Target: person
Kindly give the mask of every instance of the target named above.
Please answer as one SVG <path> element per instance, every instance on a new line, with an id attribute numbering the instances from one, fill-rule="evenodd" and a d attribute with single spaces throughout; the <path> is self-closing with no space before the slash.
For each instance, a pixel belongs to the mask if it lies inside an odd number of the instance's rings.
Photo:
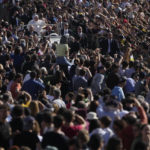
<path id="1" fill-rule="evenodd" d="M 126 82 L 126 78 L 122 77 L 121 77 L 118 82 L 118 85 L 113 88 L 112 91 L 112 95 L 117 97 L 117 100 L 120 101 L 124 99 L 125 99 L 125 95 L 123 89 L 124 85 L 125 87 Z"/>
<path id="2" fill-rule="evenodd" d="M 110 32 L 108 32 L 107 37 L 107 39 L 105 39 L 100 42 L 100 46 L 102 49 L 102 54 L 104 55 L 108 54 L 112 56 L 113 58 L 114 56 L 114 54 L 119 54 L 120 52 L 117 41 L 113 39 L 113 34 Z"/>
<path id="3" fill-rule="evenodd" d="M 85 78 L 86 72 L 84 69 L 80 69 L 79 72 L 79 76 L 76 77 L 73 82 L 74 82 L 73 87 L 74 91 L 78 91 L 78 90 L 80 87 L 85 88 L 88 86 L 88 80 Z"/>
<path id="4" fill-rule="evenodd" d="M 122 150 L 123 148 L 122 144 L 121 139 L 120 139 L 116 137 L 111 137 L 108 142 L 107 147 L 106 145 L 106 150 L 112 150 L 112 146 L 113 148 L 113 150 Z"/>
<path id="5" fill-rule="evenodd" d="M 61 97 L 61 93 L 60 89 L 54 89 L 54 95 L 53 104 L 56 104 L 59 108 L 63 107 L 66 108 L 66 105 L 64 101 L 63 101 Z"/>
<path id="6" fill-rule="evenodd" d="M 103 142 L 102 137 L 98 134 L 93 134 L 90 139 L 89 144 L 89 149 L 92 150 L 102 150 L 103 146 Z"/>
<path id="7" fill-rule="evenodd" d="M 43 135 L 42 146 L 44 148 L 49 145 L 57 147 L 60 150 L 68 150 L 68 139 L 61 130 L 61 128 L 63 124 L 63 117 L 59 115 L 57 116 L 55 116 L 53 121 L 54 125 L 54 131 L 51 131 L 47 132 Z"/>
<path id="8" fill-rule="evenodd" d="M 45 86 L 44 88 L 44 85 L 39 82 L 35 80 L 36 76 L 36 73 L 35 72 L 31 72 L 30 75 L 31 79 L 25 82 L 22 87 L 22 90 L 28 92 L 31 96 L 33 100 L 36 100 L 38 96 L 39 92 L 42 92 L 40 91 L 44 90 Z"/>
<path id="9" fill-rule="evenodd" d="M 56 50 L 56 57 L 57 55 L 56 59 L 56 63 L 60 65 L 72 66 L 70 65 L 72 65 L 67 59 L 69 56 L 69 52 L 68 41 L 66 36 L 62 36 L 60 42 L 61 43 L 57 45 Z"/>
<path id="10" fill-rule="evenodd" d="M 78 26 L 76 35 L 76 39 L 80 44 L 80 50 L 82 48 L 86 48 L 87 46 L 87 37 L 85 33 L 83 33 L 83 30 L 81 26 Z"/>
<path id="11" fill-rule="evenodd" d="M 19 94 L 20 91 L 22 86 L 21 87 L 22 79 L 22 74 L 20 74 L 18 73 L 15 78 L 14 82 L 11 84 L 10 91 L 12 95 L 13 98 L 16 99 L 18 98 Z"/>
<path id="12" fill-rule="evenodd" d="M 92 80 L 91 86 L 93 94 L 96 94 L 100 92 L 104 87 L 104 77 L 105 69 L 102 65 L 102 67 L 97 68 L 97 72 L 94 76 Z"/>
<path id="13" fill-rule="evenodd" d="M 43 27 L 46 25 L 45 21 L 39 19 L 39 17 L 36 13 L 36 15 L 34 15 L 32 20 L 30 20 L 27 26 L 27 27 L 29 31 L 31 24 L 33 27 L 35 32 L 37 32 L 39 36 L 43 31 Z"/>
<path id="14" fill-rule="evenodd" d="M 59 25 L 62 25 L 60 26 L 64 25 L 63 29 L 61 29 L 61 35 L 64 36 L 69 36 L 73 35 L 73 33 L 71 29 L 69 29 L 69 25 L 68 22 L 65 22 L 63 25 L 62 23 L 61 21 Z"/>
<path id="15" fill-rule="evenodd" d="M 8 149 L 10 145 L 9 144 L 11 134 L 11 130 L 10 126 L 8 122 L 6 122 L 6 119 L 8 115 L 9 111 L 9 107 L 7 105 L 1 104 L 0 107 L 0 147 L 5 147 L 3 148 Z"/>
<path id="16" fill-rule="evenodd" d="M 139 131 L 141 131 L 141 135 L 133 144 L 131 150 L 134 150 L 139 148 L 140 147 L 144 149 L 147 149 L 145 148 L 149 149 L 150 147 L 149 141 L 150 129 L 150 125 L 149 124 L 145 124 L 141 126 L 141 130 Z"/>
<path id="17" fill-rule="evenodd" d="M 71 110 L 66 110 L 64 113 L 65 124 L 63 125 L 62 130 L 65 134 L 67 136 L 70 138 L 72 138 L 78 134 L 80 130 L 84 129 L 86 125 L 86 122 L 85 121 L 80 115 L 74 114 L 73 113 Z M 76 118 L 78 124 L 75 124 L 75 120 L 74 119 Z"/>
<path id="18" fill-rule="evenodd" d="M 40 147 L 40 141 L 38 137 L 37 133 L 34 132 L 34 128 L 36 123 L 35 124 L 36 120 L 33 117 L 29 116 L 28 116 L 24 118 L 24 122 L 23 131 L 14 136 L 12 140 L 13 141 L 13 145 L 23 146 L 27 146 L 33 150 L 35 149 L 39 149 Z"/>

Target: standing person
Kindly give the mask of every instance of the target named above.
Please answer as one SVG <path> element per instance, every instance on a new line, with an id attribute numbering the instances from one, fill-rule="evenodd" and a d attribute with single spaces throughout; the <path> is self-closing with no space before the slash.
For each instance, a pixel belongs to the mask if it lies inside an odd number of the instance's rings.
<path id="1" fill-rule="evenodd" d="M 126 79 L 122 77 L 121 77 L 118 82 L 118 86 L 117 84 L 112 90 L 112 95 L 117 96 L 117 100 L 120 101 L 124 99 L 125 97 L 124 90 L 123 92 L 123 87 L 124 87 L 126 83 Z"/>
<path id="2" fill-rule="evenodd" d="M 34 131 L 36 123 L 37 123 L 35 119 L 33 117 L 29 116 L 25 118 L 24 119 L 24 125 L 23 129 L 24 128 L 22 132 L 19 133 L 13 137 L 13 143 L 14 145 L 23 146 L 27 146 L 33 150 L 37 149 L 38 150 L 39 150 L 40 146 L 40 143 L 37 133 Z"/>
<path id="3" fill-rule="evenodd" d="M 61 130 L 61 128 L 63 124 L 63 120 L 62 116 L 58 116 L 60 115 L 54 117 L 54 119 L 53 124 L 54 122 L 54 131 L 50 131 L 45 134 L 44 134 L 42 142 L 42 147 L 44 148 L 49 145 L 54 146 L 58 148 L 60 149 L 58 150 L 67 150 L 68 148 L 68 139 Z"/>
<path id="4" fill-rule="evenodd" d="M 69 50 L 67 37 L 63 36 L 62 37 L 60 41 L 60 44 L 57 45 L 56 50 L 56 56 L 57 54 L 56 62 L 57 64 L 62 65 L 71 66 L 72 64 L 66 59 L 69 58 Z"/>
<path id="5" fill-rule="evenodd" d="M 79 115 L 75 114 L 73 114 L 73 112 L 69 110 L 65 110 L 67 111 L 64 113 L 64 116 L 65 122 L 62 128 L 62 130 L 65 134 L 67 136 L 70 138 L 72 138 L 78 134 L 80 130 L 84 129 L 86 127 L 86 123 L 84 119 Z M 75 124 L 75 119 L 76 119 L 78 124 Z"/>
<path id="6" fill-rule="evenodd" d="M 43 89 L 44 91 L 45 86 L 39 82 L 35 80 L 36 76 L 36 73 L 35 72 L 31 72 L 30 75 L 31 79 L 30 79 L 23 84 L 22 89 L 24 91 L 28 92 L 31 96 L 33 100 L 36 100 L 38 97 L 38 93 L 42 91 Z"/>
<path id="7" fill-rule="evenodd" d="M 78 26 L 77 31 L 77 33 L 76 38 L 80 45 L 80 47 L 85 48 L 87 47 L 87 37 L 85 33 L 83 33 L 83 30 L 81 26 Z"/>
<path id="8" fill-rule="evenodd" d="M 120 52 L 118 44 L 116 40 L 114 38 L 113 40 L 113 35 L 110 31 L 107 36 L 107 39 L 103 40 L 102 41 L 100 44 L 100 45 L 102 49 L 102 54 L 104 55 L 108 54 L 112 56 L 114 56 L 114 54 L 119 54 Z"/>
<path id="9" fill-rule="evenodd" d="M 44 21 L 38 18 L 40 17 L 36 14 L 33 18 L 34 19 L 30 20 L 27 26 L 28 30 L 29 30 L 31 24 L 34 28 L 34 32 L 35 30 L 39 35 L 43 32 L 44 32 L 43 28 L 46 24 L 45 21 Z"/>
<path id="10" fill-rule="evenodd" d="M 97 73 L 94 75 L 91 86 L 93 93 L 94 94 L 96 94 L 100 92 L 104 87 L 104 75 L 105 69 L 102 65 L 102 67 L 98 67 L 97 69 Z"/>
<path id="11" fill-rule="evenodd" d="M 19 93 L 21 89 L 22 85 L 21 86 L 22 80 L 22 74 L 18 73 L 15 78 L 15 79 L 10 88 L 11 94 L 12 92 L 12 97 L 15 99 L 17 99 L 19 95 Z"/>
<path id="12" fill-rule="evenodd" d="M 5 147 L 3 148 L 8 149 L 9 147 L 9 143 L 11 132 L 10 134 L 11 130 L 11 129 L 9 125 L 6 121 L 6 119 L 8 115 L 9 109 L 7 105 L 0 105 L 0 147 Z"/>

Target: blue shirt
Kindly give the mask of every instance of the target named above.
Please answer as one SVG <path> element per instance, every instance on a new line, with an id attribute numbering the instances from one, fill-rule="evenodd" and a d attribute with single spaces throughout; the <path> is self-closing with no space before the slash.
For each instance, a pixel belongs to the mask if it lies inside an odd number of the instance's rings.
<path id="1" fill-rule="evenodd" d="M 45 87 L 43 84 L 35 80 L 31 79 L 27 81 L 23 84 L 22 90 L 27 92 L 31 95 L 33 100 L 36 100 L 38 97 L 38 93 L 42 91 Z"/>
<path id="2" fill-rule="evenodd" d="M 112 91 L 112 95 L 117 96 L 118 101 L 120 101 L 125 98 L 125 96 L 122 88 L 118 86 L 115 86 Z"/>

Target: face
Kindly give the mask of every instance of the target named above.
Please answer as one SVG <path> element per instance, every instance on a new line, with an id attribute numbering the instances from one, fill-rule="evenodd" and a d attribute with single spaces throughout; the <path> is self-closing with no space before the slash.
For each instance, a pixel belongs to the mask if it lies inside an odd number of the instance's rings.
<path id="1" fill-rule="evenodd" d="M 38 21 L 38 16 L 35 16 L 34 19 L 34 21 Z"/>
<path id="2" fill-rule="evenodd" d="M 82 32 L 82 28 L 80 26 L 78 29 L 79 34 L 80 33 Z"/>

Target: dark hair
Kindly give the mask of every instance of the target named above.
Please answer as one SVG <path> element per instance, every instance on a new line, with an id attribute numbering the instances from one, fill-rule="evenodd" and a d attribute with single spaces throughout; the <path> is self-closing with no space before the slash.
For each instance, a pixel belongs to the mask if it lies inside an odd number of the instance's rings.
<path id="1" fill-rule="evenodd" d="M 86 73 L 84 69 L 82 69 L 79 71 L 79 75 L 84 76 Z"/>
<path id="2" fill-rule="evenodd" d="M 109 127 L 112 121 L 112 119 L 110 117 L 106 116 L 105 116 L 100 119 L 101 123 L 106 127 Z"/>
<path id="3" fill-rule="evenodd" d="M 133 150 L 147 150 L 147 146 L 148 148 L 147 144 L 142 141 L 137 141 L 134 146 Z"/>
<path id="4" fill-rule="evenodd" d="M 121 150 L 121 148 L 122 144 L 120 139 L 116 137 L 111 137 L 108 142 L 107 147 L 106 145 L 106 150 L 112 150 L 113 147 L 113 150 Z"/>
<path id="5" fill-rule="evenodd" d="M 62 36 L 60 40 L 60 44 L 67 44 L 68 42 L 68 38 L 66 36 Z"/>
<path id="6" fill-rule="evenodd" d="M 42 121 L 46 122 L 47 123 L 52 123 L 53 122 L 53 118 L 50 112 L 44 112 L 42 115 Z"/>
<path id="7" fill-rule="evenodd" d="M 16 118 L 22 116 L 24 112 L 24 108 L 20 105 L 18 105 L 14 106 L 14 108 L 12 110 L 11 114 L 13 118 Z"/>
<path id="8" fill-rule="evenodd" d="M 89 144 L 88 143 L 89 147 L 93 150 L 97 150 L 100 146 L 102 146 L 103 139 L 102 138 L 99 134 L 93 134 L 90 139 Z"/>
<path id="9" fill-rule="evenodd" d="M 94 129 L 102 127 L 100 125 L 100 121 L 96 119 L 94 119 L 90 121 L 89 128 L 89 133 L 91 133 Z"/>
<path id="10" fill-rule="evenodd" d="M 67 123 L 70 123 L 72 121 L 73 117 L 73 112 L 70 110 L 68 110 L 64 112 L 64 118 Z"/>
<path id="11" fill-rule="evenodd" d="M 36 78 L 36 74 L 37 76 L 36 72 L 32 71 L 30 74 L 30 76 L 32 79 Z"/>
<path id="12" fill-rule="evenodd" d="M 60 128 L 63 124 L 63 117 L 59 115 L 55 116 L 53 121 L 55 128 Z"/>

